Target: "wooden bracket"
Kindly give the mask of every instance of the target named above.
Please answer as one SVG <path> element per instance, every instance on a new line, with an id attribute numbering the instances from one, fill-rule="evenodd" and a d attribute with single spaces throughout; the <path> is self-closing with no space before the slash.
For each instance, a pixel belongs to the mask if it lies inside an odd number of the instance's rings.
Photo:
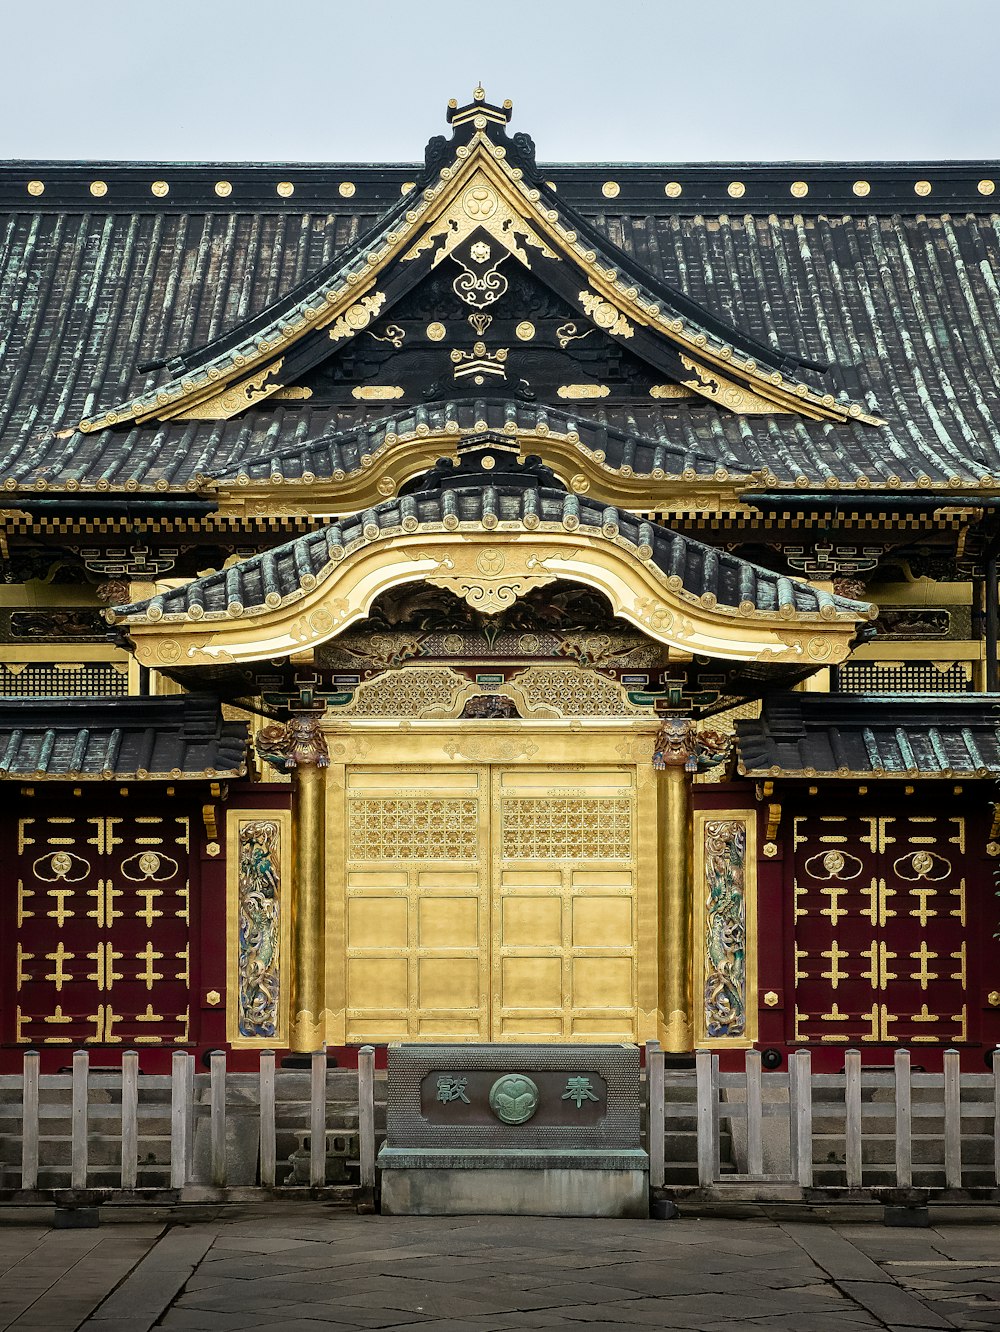
<path id="1" fill-rule="evenodd" d="M 993 802 L 993 818 L 987 840 L 991 842 L 996 841 L 1000 835 L 1000 802 Z"/>

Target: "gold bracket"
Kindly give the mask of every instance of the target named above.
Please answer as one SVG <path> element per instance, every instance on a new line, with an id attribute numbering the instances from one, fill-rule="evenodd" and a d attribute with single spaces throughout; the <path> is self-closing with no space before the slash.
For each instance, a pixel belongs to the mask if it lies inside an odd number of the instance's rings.
<path id="1" fill-rule="evenodd" d="M 765 834 L 765 840 L 769 842 L 775 842 L 779 828 L 782 815 L 782 805 L 778 802 L 769 802 L 767 808 L 767 822 Z"/>
<path id="2" fill-rule="evenodd" d="M 993 818 L 987 840 L 990 842 L 996 841 L 1000 836 L 1000 802 L 993 802 Z"/>
<path id="3" fill-rule="evenodd" d="M 207 840 L 211 842 L 215 842 L 219 840 L 219 836 L 217 818 L 217 811 L 214 804 L 206 804 L 202 806 L 202 816 Z"/>

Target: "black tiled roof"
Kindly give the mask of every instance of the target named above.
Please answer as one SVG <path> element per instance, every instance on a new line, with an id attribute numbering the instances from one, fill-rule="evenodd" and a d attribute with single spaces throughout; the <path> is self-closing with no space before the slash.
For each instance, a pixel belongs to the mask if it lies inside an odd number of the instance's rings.
<path id="1" fill-rule="evenodd" d="M 746 776 L 823 778 L 866 776 L 984 778 L 1000 778 L 1000 695 L 911 695 L 865 696 L 787 692 L 765 697 L 759 719 L 736 721 L 737 771 Z"/>
<path id="2" fill-rule="evenodd" d="M 117 619 L 132 620 L 192 615 L 197 618 L 276 608 L 287 598 L 300 596 L 328 574 L 347 548 L 358 542 L 378 540 L 383 533 L 414 531 L 428 523 L 455 529 L 465 524 L 490 530 L 508 522 L 535 529 L 541 524 L 558 524 L 569 531 L 587 528 L 644 552 L 688 597 L 734 611 L 809 612 L 832 618 L 839 614 L 866 619 L 873 613 L 869 604 L 840 597 L 795 579 L 791 579 L 587 497 L 568 493 L 537 459 L 521 463 L 502 454 L 503 437 L 498 437 L 497 466 L 485 470 L 469 449 L 456 469 L 449 460 L 440 460 L 414 493 L 390 499 L 362 512 L 144 602 L 113 609 Z"/>
<path id="3" fill-rule="evenodd" d="M 89 780 L 105 778 L 177 780 L 245 775 L 248 724 L 224 721 L 216 699 L 191 694 L 150 698 L 83 698 L 7 699 L 0 701 L 0 778 Z"/>
<path id="4" fill-rule="evenodd" d="M 885 427 L 814 422 L 786 416 L 746 417 L 683 401 L 626 411 L 577 413 L 639 440 L 639 473 L 658 446 L 704 475 L 721 466 L 740 474 L 769 466 L 781 482 L 867 479 L 877 485 L 973 482 L 1000 473 L 1000 224 L 973 182 L 1000 177 L 998 164 L 953 167 L 776 165 L 703 168 L 697 209 L 685 197 L 658 202 L 628 186 L 630 167 L 562 168 L 554 183 L 595 228 L 651 273 L 762 345 L 836 367 L 817 387 L 845 391 L 888 421 Z M 0 219 L 0 338 L 5 372 L 0 414 L 0 477 L 15 485 L 184 486 L 198 471 L 210 475 L 266 467 L 274 453 L 319 440 L 336 451 L 339 422 L 331 411 L 281 409 L 224 422 L 183 422 L 55 436 L 95 412 L 159 385 L 160 373 L 138 374 L 137 365 L 210 344 L 262 311 L 355 245 L 391 201 L 368 191 L 351 200 L 329 200 L 349 168 L 330 168 L 329 179 L 289 198 L 243 206 L 248 190 L 219 199 L 206 183 L 226 168 L 183 168 L 211 197 L 197 207 L 187 193 L 136 202 L 118 181 L 136 183 L 138 167 L 100 168 L 109 193 L 96 200 L 84 186 L 85 168 L 68 169 L 58 209 L 55 188 L 35 201 L 26 192 L 27 181 L 43 171 L 14 163 L 0 170 L 0 192 L 22 203 Z M 623 186 L 616 199 L 580 198 L 593 187 L 595 170 Z M 641 168 L 668 181 L 682 178 L 680 166 Z M 741 198 L 724 198 L 722 186 L 736 178 L 747 187 Z M 797 179 L 813 182 L 805 199 L 792 198 L 788 186 Z M 872 185 L 866 198 L 847 191 L 853 177 Z M 931 195 L 914 194 L 915 178 L 931 182 Z M 292 178 L 294 167 L 274 167 L 275 181 Z M 821 196 L 829 209 L 812 211 Z"/>

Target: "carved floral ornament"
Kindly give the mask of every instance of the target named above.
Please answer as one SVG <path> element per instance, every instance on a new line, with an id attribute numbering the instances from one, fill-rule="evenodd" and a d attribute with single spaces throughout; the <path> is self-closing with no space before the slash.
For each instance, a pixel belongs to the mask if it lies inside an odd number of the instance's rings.
<path id="1" fill-rule="evenodd" d="M 582 313 L 589 307 L 595 320 L 614 335 L 627 337 L 635 327 L 654 330 L 698 362 L 690 388 L 738 411 L 737 398 L 727 399 L 726 387 L 737 379 L 774 409 L 829 421 L 857 420 L 882 425 L 860 403 L 848 403 L 763 367 L 720 337 L 661 309 L 657 300 L 637 286 L 633 277 L 603 265 L 552 197 L 543 195 L 507 158 L 506 147 L 489 139 L 484 118 L 467 143 L 456 146 L 450 163 L 443 165 L 404 214 L 392 213 L 368 242 L 364 265 L 347 266 L 317 284 L 304 299 L 274 315 L 272 322 L 207 363 L 78 424 L 85 433 L 132 421 L 166 420 L 178 417 L 220 419 L 285 389 L 278 369 L 289 348 L 309 334 L 328 327 L 337 344 L 364 331 L 386 299 L 377 287 L 390 264 L 412 260 L 428 247 L 443 242 L 435 254 L 435 264 L 453 258 L 460 270 L 454 286 L 459 299 L 479 310 L 497 300 L 507 284 L 502 269 L 511 260 L 531 267 L 533 254 L 571 263 L 588 285 L 580 292 Z"/>
<path id="2" fill-rule="evenodd" d="M 297 591 L 269 606 L 246 608 L 233 601 L 226 612 L 165 614 L 154 603 L 147 614 L 129 616 L 126 622 L 140 663 L 176 667 L 252 661 L 288 656 L 327 641 L 366 617 L 377 598 L 391 588 L 422 581 L 447 589 L 483 613 L 495 614 L 529 591 L 560 579 L 592 588 L 607 597 L 614 613 L 653 639 L 686 654 L 696 653 L 718 659 L 821 665 L 846 659 L 864 613 L 839 612 L 830 605 L 817 612 L 800 612 L 789 602 L 775 611 L 760 611 L 747 601 L 738 607 L 720 606 L 712 593 L 698 598 L 652 563 L 650 547 L 636 548 L 618 534 L 569 528 L 565 524 L 541 523 L 532 531 L 460 531 L 429 523 L 420 531 L 374 528 L 348 547 L 333 550 L 337 558 L 318 574 L 305 574 Z"/>

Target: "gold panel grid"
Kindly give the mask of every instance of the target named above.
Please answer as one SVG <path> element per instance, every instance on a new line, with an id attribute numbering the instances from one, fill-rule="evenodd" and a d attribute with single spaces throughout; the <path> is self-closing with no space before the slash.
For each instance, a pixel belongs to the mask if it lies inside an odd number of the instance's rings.
<path id="1" fill-rule="evenodd" d="M 404 767 L 396 771 L 350 768 L 345 778 L 346 1040 L 635 1040 L 638 1036 L 636 984 L 636 769 L 526 766 Z"/>

